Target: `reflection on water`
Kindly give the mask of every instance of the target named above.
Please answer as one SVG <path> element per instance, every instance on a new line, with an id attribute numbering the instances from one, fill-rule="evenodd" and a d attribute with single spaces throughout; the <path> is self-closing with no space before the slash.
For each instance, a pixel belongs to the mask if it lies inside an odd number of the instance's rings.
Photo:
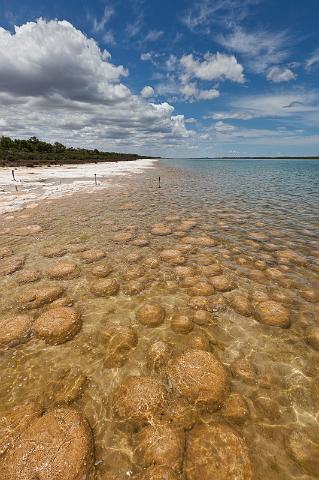
<path id="1" fill-rule="evenodd" d="M 71 404 L 86 417 L 93 431 L 95 447 L 95 464 L 88 477 L 101 479 L 162 478 L 144 474 L 152 465 L 165 463 L 160 453 L 149 452 L 147 434 L 159 439 L 157 425 L 161 422 L 178 430 L 183 439 L 179 445 L 169 478 L 212 479 L 217 460 L 209 456 L 209 436 L 201 424 L 210 425 L 216 440 L 222 427 L 229 451 L 220 446 L 219 479 L 313 479 L 319 475 L 318 375 L 319 314 L 319 164 L 315 162 L 183 161 L 159 162 L 143 176 L 124 179 L 121 187 L 49 201 L 34 208 L 2 216 L 0 241 L 1 307 L 1 358 L 0 414 L 4 416 L 12 407 L 36 400 L 46 412 L 59 405 Z M 197 379 L 187 362 L 178 370 L 178 355 L 195 348 L 194 361 L 202 361 L 198 350 L 213 352 L 217 365 L 216 378 Z M 145 386 L 136 394 L 132 385 L 128 389 L 135 404 L 124 401 L 118 387 L 131 376 L 149 376 L 164 389 L 163 398 Z M 246 443 L 252 467 L 247 466 L 242 445 L 229 440 L 227 426 L 237 432 L 239 440 Z M 18 455 L 10 443 L 0 462 L 17 461 Z M 135 407 L 141 397 L 151 397 L 142 410 L 148 412 L 145 419 Z M 5 328 L 18 315 L 28 315 L 30 325 L 25 318 Z M 206 451 L 198 439 L 206 435 Z M 158 175 L 162 179 L 162 188 L 158 189 Z M 156 432 L 146 430 L 148 422 Z M 60 317 L 53 317 L 58 307 Z M 199 461 L 205 459 L 205 468 Z"/>

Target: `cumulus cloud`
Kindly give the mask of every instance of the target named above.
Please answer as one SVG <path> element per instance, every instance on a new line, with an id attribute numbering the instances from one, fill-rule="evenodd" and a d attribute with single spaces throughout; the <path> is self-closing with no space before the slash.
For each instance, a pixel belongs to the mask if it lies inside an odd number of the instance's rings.
<path id="1" fill-rule="evenodd" d="M 184 78 L 188 78 L 195 77 L 201 80 L 209 81 L 216 80 L 230 80 L 239 83 L 244 83 L 245 80 L 242 65 L 238 63 L 236 58 L 232 55 L 228 55 L 217 52 L 216 54 L 207 53 L 202 61 L 195 59 L 192 54 L 182 56 L 180 61 L 185 73 Z"/>
<path id="2" fill-rule="evenodd" d="M 275 83 L 285 82 L 296 79 L 296 76 L 294 72 L 288 68 L 287 68 L 275 66 L 271 68 L 270 68 L 267 74 L 267 79 L 270 80 Z"/>
<path id="3" fill-rule="evenodd" d="M 213 89 L 203 90 L 199 89 L 195 83 L 189 83 L 187 84 L 182 84 L 180 88 L 180 91 L 183 96 L 186 99 L 190 101 L 201 100 L 211 100 L 217 98 L 220 94 L 218 90 L 214 88 Z"/>
<path id="4" fill-rule="evenodd" d="M 141 94 L 141 96 L 144 98 L 149 98 L 154 96 L 154 89 L 150 86 L 146 86 L 142 89 Z"/>
<path id="5" fill-rule="evenodd" d="M 123 66 L 117 66 L 111 63 L 109 52 L 100 49 L 94 40 L 88 38 L 67 21 L 47 21 L 40 19 L 15 28 L 14 34 L 0 28 L 0 117 L 6 122 L 2 130 L 3 134 L 22 136 L 35 135 L 52 140 L 64 141 L 69 144 L 93 144 L 105 148 L 109 146 L 126 150 L 157 142 L 173 143 L 188 136 L 183 116 L 174 114 L 174 107 L 165 102 L 161 104 L 148 103 L 144 98 L 134 95 L 120 80 L 129 74 Z"/>
<path id="6" fill-rule="evenodd" d="M 140 59 L 143 61 L 151 61 L 153 57 L 152 53 L 150 52 L 145 52 L 147 53 L 143 53 L 140 55 Z"/>

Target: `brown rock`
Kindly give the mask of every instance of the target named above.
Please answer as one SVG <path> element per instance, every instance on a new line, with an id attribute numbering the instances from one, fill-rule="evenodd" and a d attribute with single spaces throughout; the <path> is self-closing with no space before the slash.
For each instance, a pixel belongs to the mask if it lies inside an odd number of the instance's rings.
<path id="1" fill-rule="evenodd" d="M 59 298 L 64 292 L 64 288 L 57 286 L 39 286 L 24 290 L 17 298 L 17 303 L 20 304 L 22 309 L 32 309 L 41 307 L 47 304 L 51 303 Z"/>
<path id="2" fill-rule="evenodd" d="M 138 238 L 132 241 L 132 245 L 139 247 L 144 247 L 148 246 L 150 242 L 149 241 L 147 238 Z"/>
<path id="3" fill-rule="evenodd" d="M 213 295 L 214 291 L 214 287 L 207 282 L 201 281 L 199 282 L 198 282 L 193 286 L 191 287 L 190 292 L 192 295 L 197 296 L 208 296 Z"/>
<path id="4" fill-rule="evenodd" d="M 19 314 L 6 318 L 0 318 L 0 345 L 5 345 L 11 347 L 13 347 L 28 341 L 31 335 L 31 330 L 33 322 L 33 318 L 31 316 L 24 314 Z"/>
<path id="5" fill-rule="evenodd" d="M 224 275 L 218 275 L 211 278 L 210 281 L 214 288 L 218 291 L 224 292 L 229 291 L 235 288 L 235 287 L 231 279 Z"/>
<path id="6" fill-rule="evenodd" d="M 134 440 L 134 458 L 136 463 L 140 466 L 147 467 L 154 466 L 165 466 L 175 471 L 179 472 L 182 467 L 182 462 L 184 446 L 184 435 L 182 430 L 173 426 L 165 422 L 155 422 L 154 424 L 146 426 L 135 435 Z"/>
<path id="7" fill-rule="evenodd" d="M 134 329 L 130 326 L 116 325 L 111 325 L 101 333 L 102 340 L 105 347 L 105 360 L 104 364 L 107 368 L 111 368 L 123 366 L 126 361 L 127 361 L 129 353 L 137 346 L 138 341 L 138 337 Z"/>
<path id="8" fill-rule="evenodd" d="M 128 295 L 132 296 L 137 295 L 146 289 L 148 285 L 148 282 L 144 279 L 134 279 L 136 280 L 131 280 L 124 284 L 123 288 L 123 292 L 127 295 Z"/>
<path id="9" fill-rule="evenodd" d="M 155 371 L 159 370 L 168 363 L 171 356 L 171 347 L 165 341 L 158 340 L 153 343 L 150 347 L 147 352 L 147 360 L 148 368 Z"/>
<path id="10" fill-rule="evenodd" d="M 16 236 L 25 236 L 34 235 L 42 232 L 42 227 L 39 225 L 33 224 L 35 225 L 30 225 L 16 229 L 13 234 Z"/>
<path id="11" fill-rule="evenodd" d="M 0 421 L 0 456 L 6 451 L 13 446 L 21 434 L 36 418 L 40 416 L 42 412 L 40 407 L 37 403 L 29 402 L 17 406 L 13 408 L 2 417 Z"/>
<path id="12" fill-rule="evenodd" d="M 127 232 L 122 232 L 117 234 L 113 237 L 113 241 L 120 243 L 124 243 L 129 242 L 135 237 L 134 232 L 130 231 L 125 231 Z"/>
<path id="13" fill-rule="evenodd" d="M 226 399 L 221 411 L 223 417 L 229 420 L 239 424 L 243 423 L 249 416 L 249 412 L 248 405 L 244 397 L 237 393 L 233 393 Z"/>
<path id="14" fill-rule="evenodd" d="M 17 480 L 31 480 L 35 479 L 42 480 L 81 480 L 87 476 L 92 467 L 93 461 L 93 441 L 90 429 L 86 421 L 76 410 L 69 408 L 57 408 L 34 420 L 22 434 L 14 447 L 8 451 L 0 461 L 0 471 L 4 479 Z"/>
<path id="15" fill-rule="evenodd" d="M 244 358 L 239 358 L 233 362 L 231 366 L 231 369 L 234 375 L 239 377 L 245 381 L 249 383 L 255 383 L 257 379 L 257 372 L 254 366 L 254 365 Z"/>
<path id="16" fill-rule="evenodd" d="M 128 377 L 116 390 L 113 395 L 112 404 L 112 409 L 115 416 L 121 421 L 135 425 L 141 425 L 150 422 L 161 412 L 165 405 L 166 399 L 166 392 L 164 387 L 158 378 L 147 376 L 140 377 Z"/>
<path id="17" fill-rule="evenodd" d="M 154 303 L 145 303 L 137 310 L 136 315 L 136 320 L 143 325 L 149 327 L 156 327 L 162 324 L 165 318 L 166 314 L 165 310 L 161 305 Z"/>
<path id="18" fill-rule="evenodd" d="M 80 275 L 80 271 L 76 263 L 70 261 L 66 261 L 64 262 L 60 262 L 54 265 L 49 268 L 47 273 L 49 278 L 54 279 L 73 279 L 79 276 Z"/>
<path id="19" fill-rule="evenodd" d="M 2 260 L 0 266 L 0 276 L 5 276 L 10 275 L 22 269 L 24 265 L 25 261 L 25 257 L 10 257 L 10 258 Z"/>
<path id="20" fill-rule="evenodd" d="M 211 315 L 208 311 L 204 310 L 198 310 L 194 312 L 193 317 L 193 322 L 200 326 L 205 325 L 209 325 L 207 324 L 211 323 Z"/>
<path id="21" fill-rule="evenodd" d="M 311 475 L 319 476 L 319 432 L 317 431 L 315 436 L 306 430 L 296 430 L 291 433 L 287 441 L 287 445 L 288 451 L 294 460 L 307 472 Z"/>
<path id="22" fill-rule="evenodd" d="M 135 263 L 140 261 L 141 259 L 142 261 L 142 255 L 138 253 L 132 253 L 128 255 L 127 255 L 126 259 L 128 263 Z"/>
<path id="23" fill-rule="evenodd" d="M 17 280 L 17 283 L 20 284 L 24 284 L 33 283 L 41 279 L 42 277 L 42 273 L 36 270 L 23 270 L 19 276 Z"/>
<path id="24" fill-rule="evenodd" d="M 182 429 L 187 430 L 191 429 L 198 420 L 198 413 L 195 406 L 190 404 L 185 398 L 181 398 L 175 397 L 168 405 L 164 413 L 165 420 L 169 422 L 175 426 Z"/>
<path id="25" fill-rule="evenodd" d="M 149 257 L 144 260 L 144 265 L 149 268 L 153 269 L 158 268 L 159 264 L 160 266 L 160 262 L 159 258 L 155 257 Z"/>
<path id="26" fill-rule="evenodd" d="M 194 296 L 189 300 L 188 305 L 191 308 L 195 310 L 200 310 L 211 311 L 211 305 L 210 300 L 205 297 L 201 296 Z"/>
<path id="27" fill-rule="evenodd" d="M 11 248 L 7 247 L 0 247 L 0 259 L 1 259 L 12 256 L 13 254 L 13 250 Z"/>
<path id="28" fill-rule="evenodd" d="M 77 334 L 81 327 L 80 315 L 77 311 L 70 307 L 57 307 L 48 310 L 48 311 L 38 317 L 33 324 L 32 330 L 35 336 L 46 341 L 46 343 L 53 344 L 58 344 L 63 343 L 73 338 Z"/>
<path id="29" fill-rule="evenodd" d="M 319 303 L 319 287 L 316 289 L 308 287 L 309 288 L 303 288 L 299 290 L 299 292 L 303 299 L 304 299 L 309 302 L 314 303 Z"/>
<path id="30" fill-rule="evenodd" d="M 223 400 L 228 391 L 228 376 L 222 364 L 216 359 L 212 353 L 200 350 L 189 350 L 171 361 L 167 368 L 167 374 L 169 379 L 173 386 L 173 390 L 179 395 L 186 398 L 191 402 L 198 406 L 213 410 L 217 408 Z"/>
<path id="31" fill-rule="evenodd" d="M 97 249 L 89 249 L 91 250 L 86 250 L 81 253 L 80 256 L 83 262 L 84 263 L 88 264 L 93 263 L 100 260 L 105 257 L 105 253 L 103 250 Z"/>
<path id="32" fill-rule="evenodd" d="M 44 250 L 42 255 L 48 258 L 60 257 L 64 256 L 67 252 L 66 248 L 59 246 L 52 246 L 54 247 L 49 247 Z"/>
<path id="33" fill-rule="evenodd" d="M 193 328 L 194 326 L 192 320 L 190 316 L 186 314 L 178 314 L 174 315 L 171 321 L 171 328 L 175 333 L 186 334 L 190 332 Z"/>
<path id="34" fill-rule="evenodd" d="M 210 342 L 208 336 L 203 332 L 198 332 L 200 333 L 191 334 L 189 337 L 189 347 L 193 349 L 198 350 L 210 351 Z"/>
<path id="35" fill-rule="evenodd" d="M 216 264 L 211 264 L 206 266 L 206 265 L 201 267 L 201 270 L 203 274 L 209 277 L 211 276 L 220 275 L 222 274 L 222 269 L 220 265 Z"/>
<path id="36" fill-rule="evenodd" d="M 96 296 L 102 297 L 107 296 L 113 296 L 117 294 L 119 292 L 120 286 L 116 279 L 110 278 L 104 278 L 99 280 L 98 280 L 93 284 L 91 285 L 90 289 L 92 293 Z"/>
<path id="37" fill-rule="evenodd" d="M 153 235 L 162 236 L 170 235 L 172 232 L 171 228 L 168 226 L 164 224 L 154 224 L 151 230 L 151 234 Z"/>
<path id="38" fill-rule="evenodd" d="M 100 278 L 104 278 L 108 276 L 113 270 L 111 266 L 108 264 L 102 264 L 94 267 L 91 272 L 93 276 Z"/>
<path id="39" fill-rule="evenodd" d="M 252 468 L 247 447 L 243 439 L 238 436 L 236 432 L 226 425 L 220 424 L 212 424 L 210 425 L 200 425 L 195 427 L 189 434 L 187 441 L 184 472 L 185 471 L 187 480 L 253 480 L 253 475 Z"/>
<path id="40" fill-rule="evenodd" d="M 183 238 L 180 240 L 184 243 L 198 246 L 202 246 L 211 247 L 216 245 L 216 243 L 212 238 L 204 236 L 195 237 L 189 236 Z"/>
<path id="41" fill-rule="evenodd" d="M 136 265 L 131 267 L 123 274 L 123 278 L 128 281 L 136 279 L 145 275 L 145 269 L 142 267 L 138 265 Z"/>
<path id="42" fill-rule="evenodd" d="M 241 294 L 235 294 L 237 295 L 233 295 L 230 299 L 230 304 L 234 311 L 239 314 L 243 316 L 249 317 L 252 313 L 252 306 L 249 300 L 249 298 Z"/>
<path id="43" fill-rule="evenodd" d="M 176 249 L 165 249 L 161 251 L 160 254 L 161 259 L 165 261 L 169 261 L 175 258 L 175 257 L 179 257 L 182 256 L 182 252 L 180 250 Z"/>
<path id="44" fill-rule="evenodd" d="M 161 467 L 156 466 L 148 468 L 132 478 L 135 480 L 164 480 L 162 479 L 169 480 L 180 480 L 180 477 L 167 467 Z"/>
<path id="45" fill-rule="evenodd" d="M 312 327 L 307 330 L 306 339 L 307 343 L 311 346 L 316 350 L 319 350 L 319 327 Z"/>
<path id="46" fill-rule="evenodd" d="M 87 377 L 76 369 L 66 369 L 68 370 L 63 370 L 58 373 L 57 378 L 46 386 L 43 393 L 44 403 L 47 407 L 50 407 L 64 404 L 69 405 L 79 398 L 80 398 L 83 393 L 85 385 L 87 381 Z"/>
<path id="47" fill-rule="evenodd" d="M 255 306 L 255 314 L 257 319 L 261 322 L 267 325 L 277 327 L 285 328 L 289 327 L 290 323 L 289 311 L 285 307 L 278 303 L 270 300 L 268 301 L 261 302 Z"/>

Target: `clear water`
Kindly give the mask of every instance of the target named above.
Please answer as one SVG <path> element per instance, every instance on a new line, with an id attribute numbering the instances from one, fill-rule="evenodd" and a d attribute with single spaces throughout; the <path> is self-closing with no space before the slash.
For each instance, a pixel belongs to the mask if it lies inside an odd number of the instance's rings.
<path id="1" fill-rule="evenodd" d="M 3 265 L 13 258 L 26 255 L 22 270 L 1 277 L 0 315 L 16 314 L 20 307 L 20 293 L 28 289 L 51 285 L 63 285 L 67 299 L 82 314 L 83 328 L 71 341 L 52 347 L 36 338 L 16 347 L 1 347 L 0 414 L 26 400 L 36 400 L 48 407 L 47 386 L 66 369 L 75 368 L 88 378 L 82 394 L 72 402 L 87 418 L 94 432 L 96 459 L 95 474 L 97 479 L 107 479 L 108 472 L 117 475 L 120 480 L 134 477 L 141 469 L 134 459 L 131 433 L 119 428 L 110 408 L 113 390 L 128 376 L 150 374 L 145 354 L 153 341 L 159 339 L 169 342 L 177 352 L 190 348 L 193 334 L 205 334 L 210 340 L 209 348 L 230 372 L 232 392 L 244 396 L 250 414 L 243 423 L 224 419 L 220 410 L 211 413 L 199 412 L 199 422 L 228 422 L 247 443 L 257 479 L 309 480 L 317 478 L 315 471 L 291 453 L 287 445 L 292 432 L 300 430 L 317 442 L 319 437 L 318 400 L 319 352 L 306 340 L 310 329 L 319 325 L 319 161 L 280 161 L 175 159 L 161 161 L 144 174 L 123 178 L 121 186 L 44 202 L 37 207 L 1 216 L 0 247 L 10 247 L 14 254 L 0 261 Z M 236 288 L 225 292 L 217 292 L 208 299 L 216 302 L 209 325 L 195 325 L 191 334 L 176 334 L 171 327 L 171 317 L 178 311 L 193 312 L 188 305 L 193 296 L 190 277 L 186 283 L 177 273 L 176 266 L 161 259 L 160 251 L 167 248 L 184 249 L 185 236 L 213 238 L 216 246 L 196 245 L 183 252 L 186 266 L 192 267 L 194 283 L 210 280 L 202 271 L 202 263 L 217 263 Z M 138 346 L 129 353 L 127 360 L 121 367 L 108 369 L 105 363 L 107 353 L 102 333 L 112 323 L 133 326 L 139 336 Z M 291 323 L 289 328 L 270 327 L 257 320 L 254 308 L 260 301 L 274 300 L 288 311 Z M 90 289 L 95 280 L 91 273 L 95 265 L 110 263 L 114 269 L 110 275 L 120 283 L 120 292 L 112 297 L 95 297 Z M 160 303 L 167 312 L 165 322 L 157 328 L 144 328 L 135 319 L 136 308 L 149 301 Z M 48 271 L 52 265 L 65 260 L 78 264 L 80 276 L 70 280 L 49 280 Z M 138 294 L 127 294 L 128 275 L 137 264 L 142 267 L 143 290 Z M 73 250 L 78 243 L 84 249 L 101 248 L 107 257 L 91 264 L 83 263 L 81 253 Z M 257 373 L 252 381 L 235 374 L 234 361 L 244 358 Z M 247 298 L 252 310 L 250 315 L 242 316 L 231 306 L 234 294 Z M 131 232 L 134 238 L 146 238 L 150 243 L 145 246 L 134 246 L 134 240 L 114 242 L 114 235 Z M 20 285 L 23 270 L 39 270 L 41 279 L 33 284 Z M 48 247 L 64 247 L 65 255 L 60 258 L 48 258 L 43 254 Z M 171 235 L 159 236 L 152 233 L 152 225 L 162 223 L 170 228 Z M 21 236 L 21 228 L 37 224 L 42 232 Z M 194 227 L 188 232 L 180 233 L 179 226 L 183 220 L 194 220 Z M 31 311 L 35 318 L 50 307 L 45 305 Z M 157 268 L 150 268 L 146 260 L 152 256 L 158 260 Z M 129 254 L 140 255 L 133 264 Z M 155 373 L 165 382 L 165 373 Z M 268 269 L 277 269 L 275 278 Z M 161 190 L 157 187 L 161 175 Z"/>

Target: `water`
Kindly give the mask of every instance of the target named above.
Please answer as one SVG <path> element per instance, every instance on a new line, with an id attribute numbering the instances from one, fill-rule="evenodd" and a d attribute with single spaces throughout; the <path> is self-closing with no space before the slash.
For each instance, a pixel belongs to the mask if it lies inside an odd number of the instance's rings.
<path id="1" fill-rule="evenodd" d="M 1 290 L 0 309 L 2 317 L 18 314 L 22 307 L 21 294 L 32 289 L 39 291 L 48 286 L 63 286 L 61 298 L 26 311 L 36 318 L 56 304 L 72 305 L 82 316 L 82 328 L 70 341 L 52 346 L 34 336 L 26 343 L 13 347 L 1 346 L 0 415 L 25 401 L 38 401 L 48 410 L 67 399 L 64 391 L 58 403 L 51 386 L 71 385 L 75 378 L 86 379 L 81 391 L 71 402 L 89 421 L 95 440 L 95 474 L 97 479 L 107 479 L 111 473 L 124 480 L 144 471 L 133 452 L 137 432 L 128 425 L 119 424 L 112 411 L 113 391 L 130 375 L 153 375 L 169 388 L 166 369 L 153 371 L 147 360 L 147 352 L 153 342 L 159 339 L 169 343 L 174 355 L 194 347 L 194 337 L 200 335 L 204 346 L 223 364 L 229 375 L 232 394 L 240 394 L 248 412 L 243 418 L 227 416 L 222 408 L 213 411 L 197 408 L 195 419 L 182 422 L 187 437 L 193 424 L 222 422 L 231 426 L 246 442 L 254 471 L 253 478 L 310 480 L 318 475 L 318 411 L 318 341 L 311 339 L 319 325 L 319 162 L 303 160 L 298 161 L 216 160 L 161 160 L 142 175 L 123 178 L 122 185 L 43 202 L 39 206 L 2 216 L 0 248 L 12 249 L 13 254 L 1 260 Z M 193 319 L 192 303 L 200 286 L 205 295 L 210 320 L 204 325 L 192 324 L 192 332 L 183 334 L 173 331 L 171 321 L 178 311 Z M 138 345 L 117 352 L 104 334 L 113 324 L 133 327 L 138 337 Z M 120 289 L 114 296 L 96 296 L 93 292 L 97 279 L 93 274 L 94 267 L 107 264 L 113 268 L 109 276 L 118 282 Z M 266 325 L 258 314 L 258 304 L 274 300 L 289 318 L 289 329 Z M 166 310 L 165 322 L 154 328 L 144 327 L 136 317 L 136 310 L 146 302 L 156 302 Z M 67 261 L 77 265 L 77 275 L 70 279 L 49 279 L 52 266 Z M 178 402 L 176 392 L 169 390 L 169 401 L 160 415 L 175 425 L 178 421 L 166 413 Z M 82 250 L 101 249 L 106 257 L 90 263 L 84 263 Z M 218 265 L 227 284 L 223 289 L 215 281 L 208 265 Z M 8 262 L 25 256 L 25 262 L 15 273 L 4 275 Z M 21 284 L 25 270 L 37 270 L 40 279 L 32 283 Z M 164 249 L 179 249 L 179 255 L 165 261 L 159 253 Z M 48 256 L 47 248 L 60 248 L 59 256 Z M 238 302 L 245 299 L 246 314 L 239 314 Z M 217 288 L 214 294 L 206 296 L 206 290 L 214 281 Z M 249 367 L 250 374 L 237 367 L 243 359 Z M 294 433 L 302 432 L 301 440 L 291 446 Z M 158 235 L 153 224 L 164 224 L 161 228 L 166 235 Z M 157 176 L 161 176 L 162 189 L 158 189 Z M 114 359 L 122 365 L 109 368 Z M 128 234 L 115 241 L 113 237 L 123 233 Z M 191 268 L 183 271 L 180 266 Z"/>

